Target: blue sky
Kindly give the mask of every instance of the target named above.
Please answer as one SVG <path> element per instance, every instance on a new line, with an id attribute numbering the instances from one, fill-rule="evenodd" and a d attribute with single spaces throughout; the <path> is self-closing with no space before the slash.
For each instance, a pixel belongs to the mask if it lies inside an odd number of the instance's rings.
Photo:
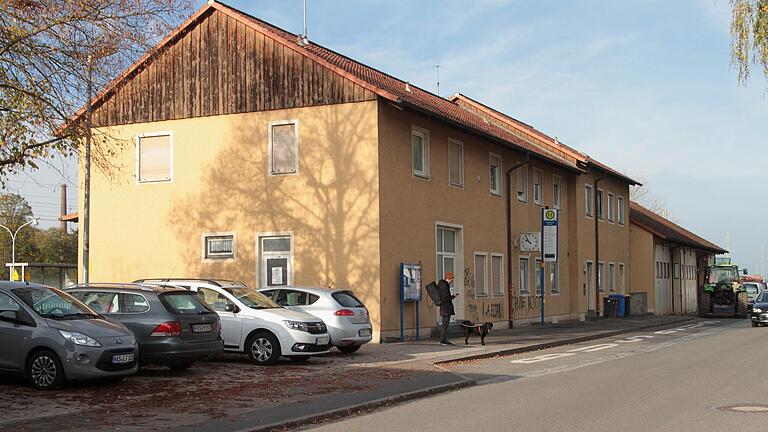
<path id="1" fill-rule="evenodd" d="M 735 71 L 729 67 L 729 8 L 727 0 L 630 1 L 481 0 L 469 1 L 342 0 L 309 0 L 309 38 L 316 42 L 427 89 L 436 91 L 435 65 L 439 54 L 441 93 L 444 97 L 459 91 L 530 124 L 592 156 L 645 181 L 652 196 L 665 203 L 671 215 L 685 227 L 725 247 L 725 231 L 731 232 L 734 257 L 752 271 L 757 270 L 761 243 L 768 243 L 767 171 L 768 102 L 765 81 L 758 73 L 745 88 L 737 86 Z M 231 5 L 295 33 L 302 32 L 302 0 L 230 0 Z M 9 183 L 11 187 L 40 197 L 34 202 L 59 203 L 53 184 L 61 182 L 60 173 L 43 172 L 20 176 Z M 39 206 L 41 215 L 51 215 L 50 207 Z M 63 171 L 74 178 L 73 168 L 65 166 Z M 34 186 L 31 177 L 45 185 Z"/>

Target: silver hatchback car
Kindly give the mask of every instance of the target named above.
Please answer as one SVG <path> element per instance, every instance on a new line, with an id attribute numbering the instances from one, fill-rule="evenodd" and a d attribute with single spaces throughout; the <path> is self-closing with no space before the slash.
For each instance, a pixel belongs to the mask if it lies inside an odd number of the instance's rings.
<path id="1" fill-rule="evenodd" d="M 259 290 L 281 306 L 310 314 L 320 318 L 327 325 L 332 345 L 337 347 L 342 353 L 354 353 L 364 344 L 370 342 L 372 338 L 372 326 L 367 308 L 350 290 L 307 287 L 286 286 L 278 288 L 268 288 Z"/>
<path id="2" fill-rule="evenodd" d="M 0 371 L 26 376 L 34 387 L 45 390 L 58 388 L 68 380 L 103 378 L 119 378 L 137 373 L 138 368 L 138 346 L 132 333 L 121 324 L 108 320 L 68 294 L 58 289 L 41 285 L 18 282 L 0 282 L 0 364 Z"/>

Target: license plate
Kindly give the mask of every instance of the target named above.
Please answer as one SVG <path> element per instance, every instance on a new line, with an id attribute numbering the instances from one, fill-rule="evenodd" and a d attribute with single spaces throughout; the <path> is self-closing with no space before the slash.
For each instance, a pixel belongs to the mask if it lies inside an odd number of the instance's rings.
<path id="1" fill-rule="evenodd" d="M 371 329 L 366 329 L 368 328 L 359 330 L 359 336 L 364 337 L 372 336 L 371 335 Z"/>
<path id="2" fill-rule="evenodd" d="M 192 325 L 192 330 L 194 333 L 198 333 L 211 332 L 212 330 L 212 325 L 210 324 L 194 324 L 196 325 Z"/>
<path id="3" fill-rule="evenodd" d="M 130 354 L 126 354 L 114 355 L 112 358 L 112 363 L 115 364 L 123 364 L 130 363 L 134 361 L 134 355 L 135 354 L 131 353 Z"/>
<path id="4" fill-rule="evenodd" d="M 319 345 L 327 345 L 329 342 L 329 337 L 319 337 L 317 338 L 316 339 L 316 344 Z"/>

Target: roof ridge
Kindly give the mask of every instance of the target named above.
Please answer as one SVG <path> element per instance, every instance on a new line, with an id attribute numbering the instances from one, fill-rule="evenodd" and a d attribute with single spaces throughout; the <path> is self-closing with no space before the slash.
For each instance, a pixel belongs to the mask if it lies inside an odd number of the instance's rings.
<path id="1" fill-rule="evenodd" d="M 630 209 L 631 211 L 633 206 L 638 211 L 642 213 L 646 216 L 682 233 L 684 236 L 688 236 L 690 240 L 700 243 L 701 246 L 706 246 L 713 249 L 724 250 L 722 247 L 696 234 L 682 226 L 662 216 L 634 201 L 630 201 Z"/>

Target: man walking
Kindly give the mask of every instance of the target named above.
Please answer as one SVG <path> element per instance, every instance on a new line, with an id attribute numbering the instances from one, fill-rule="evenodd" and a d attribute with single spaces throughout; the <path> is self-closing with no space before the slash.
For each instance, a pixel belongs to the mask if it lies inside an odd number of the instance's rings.
<path id="1" fill-rule="evenodd" d="M 441 338 L 440 345 L 453 345 L 447 338 L 448 328 L 450 321 L 450 317 L 455 314 L 454 307 L 452 301 L 458 294 L 455 295 L 451 294 L 450 287 L 454 279 L 454 276 L 452 272 L 446 272 L 444 278 L 439 281 L 438 284 L 440 303 L 440 311 L 441 319 L 440 330 Z"/>

